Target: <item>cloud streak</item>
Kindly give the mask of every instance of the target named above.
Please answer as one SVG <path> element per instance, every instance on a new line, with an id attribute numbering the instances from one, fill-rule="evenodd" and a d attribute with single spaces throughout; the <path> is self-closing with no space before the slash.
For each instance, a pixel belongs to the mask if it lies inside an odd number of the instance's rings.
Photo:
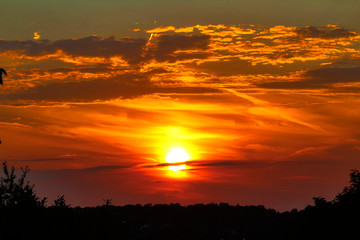
<path id="1" fill-rule="evenodd" d="M 303 79 L 295 81 L 279 82 L 273 81 L 275 82 L 263 83 L 257 86 L 265 88 L 282 89 L 308 89 L 331 88 L 331 84 L 342 83 L 353 83 L 360 82 L 360 76 L 359 78 L 360 71 L 360 67 L 354 68 L 324 68 L 313 70 L 306 71 L 303 75 Z"/>

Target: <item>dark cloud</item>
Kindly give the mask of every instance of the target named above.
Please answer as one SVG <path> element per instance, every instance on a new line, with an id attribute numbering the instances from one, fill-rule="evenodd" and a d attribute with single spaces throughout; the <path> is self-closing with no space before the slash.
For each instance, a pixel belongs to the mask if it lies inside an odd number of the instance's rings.
<path id="1" fill-rule="evenodd" d="M 343 83 L 360 82 L 360 67 L 353 68 L 325 68 L 307 71 L 303 76 L 305 78 L 302 80 L 286 82 L 269 82 L 256 85 L 263 88 L 286 89 L 300 89 L 323 88 L 328 88 L 330 84 L 339 83 Z"/>
<path id="2" fill-rule="evenodd" d="M 348 94 L 354 93 L 356 94 L 360 93 L 360 87 L 355 87 L 356 86 L 352 87 L 338 87 L 335 89 L 331 89 L 327 90 L 330 92 L 337 93 L 350 93 Z"/>
<path id="3" fill-rule="evenodd" d="M 211 161 L 191 161 L 190 160 L 189 165 L 193 166 L 206 167 L 229 167 L 233 166 L 248 167 L 258 167 L 263 166 L 263 167 L 271 165 L 269 164 L 271 163 L 264 161 L 258 161 L 240 160 L 215 160 Z"/>
<path id="4" fill-rule="evenodd" d="M 208 44 L 210 43 L 210 36 L 206 35 L 190 35 L 186 36 L 182 35 L 160 35 L 158 38 L 157 47 L 156 51 L 162 55 L 167 54 L 174 52 L 178 50 L 200 49 L 204 50 L 208 48 Z"/>
<path id="5" fill-rule="evenodd" d="M 179 35 L 167 35 L 163 34 L 156 38 L 156 43 L 151 45 L 149 49 L 146 49 L 147 40 L 143 39 L 125 38 L 117 39 L 113 36 L 107 38 L 103 38 L 99 36 L 91 36 L 79 39 L 70 39 L 58 40 L 53 42 L 48 40 L 34 41 L 4 40 L 0 40 L 0 52 L 13 51 L 22 51 L 27 55 L 31 57 L 46 56 L 44 55 L 53 54 L 60 50 L 66 54 L 71 56 L 96 57 L 102 57 L 107 58 L 116 56 L 120 56 L 131 64 L 135 64 L 147 60 L 155 58 L 156 60 L 163 61 L 179 59 L 198 58 L 204 58 L 206 55 L 199 53 L 190 54 L 184 53 L 173 55 L 176 50 L 206 50 L 210 41 L 210 37 L 206 35 L 191 35 L 187 36 Z"/>
<path id="6" fill-rule="evenodd" d="M 53 47 L 51 42 L 47 40 L 36 41 L 30 41 L 10 40 L 0 40 L 0 50 L 1 52 L 12 51 L 16 50 L 19 51 L 25 51 L 27 55 L 33 56 L 37 56 L 52 53 L 56 52 L 55 51 L 54 47 Z"/>
<path id="7" fill-rule="evenodd" d="M 185 59 L 200 58 L 206 58 L 209 54 L 201 52 L 187 53 L 175 53 L 176 51 L 183 50 L 204 50 L 208 49 L 208 46 L 210 42 L 210 36 L 206 35 L 169 35 L 163 34 L 156 38 L 156 44 L 150 49 L 148 53 L 148 57 L 153 58 L 159 61 L 172 61 Z"/>
<path id="8" fill-rule="evenodd" d="M 149 92 L 150 83 L 148 79 L 142 77 L 130 75 L 123 75 L 116 79 L 98 79 L 89 81 L 73 82 L 69 81 L 65 82 L 53 82 L 46 84 L 33 87 L 21 92 L 12 93 L 5 95 L 1 95 L 0 99 L 16 100 L 20 99 L 25 100 L 39 100 L 62 101 L 80 100 L 89 101 L 99 99 L 110 99 L 119 97 L 130 98 L 145 94 Z"/>
<path id="9" fill-rule="evenodd" d="M 146 76 L 131 74 L 125 74 L 106 79 L 99 79 L 87 81 L 79 81 L 53 82 L 36 86 L 23 91 L 5 94 L 0 95 L 0 100 L 31 100 L 66 101 L 73 101 L 78 100 L 82 101 L 103 100 L 107 100 L 117 98 L 134 98 L 143 95 L 158 93 L 210 93 L 219 92 L 219 90 L 205 87 L 191 87 L 185 86 L 163 87 L 153 84 Z"/>
<path id="10" fill-rule="evenodd" d="M 145 72 L 148 74 L 159 74 L 168 73 L 170 72 L 163 68 L 155 68 L 157 69 L 152 69 L 152 70 Z"/>
<path id="11" fill-rule="evenodd" d="M 314 70 L 313 70 L 306 72 L 304 76 L 308 78 L 316 80 L 319 84 L 335 83 L 348 82 L 356 82 L 360 81 L 360 67 L 356 67 L 352 68 L 325 68 Z"/>
<path id="12" fill-rule="evenodd" d="M 134 167 L 131 165 L 111 165 L 109 166 L 99 166 L 87 168 L 77 169 L 64 169 L 60 171 L 78 172 L 98 172 L 112 170 L 122 169 Z"/>
<path id="13" fill-rule="evenodd" d="M 356 33 L 350 31 L 343 28 L 337 27 L 333 28 L 327 27 L 321 27 L 319 28 L 311 26 L 306 26 L 306 27 L 295 30 L 295 31 L 300 38 L 320 38 L 327 39 L 346 38 L 353 37 L 357 35 Z"/>
<path id="14" fill-rule="evenodd" d="M 163 167 L 172 166 L 176 166 L 185 164 L 192 167 L 191 169 L 193 169 L 197 167 L 237 167 L 235 166 L 244 167 L 264 167 L 272 165 L 273 163 L 264 161 L 260 161 L 238 160 L 201 160 L 203 161 L 193 160 L 195 161 L 190 161 L 173 163 L 169 163 L 149 164 L 142 165 L 139 167 L 150 168 Z"/>
<path id="15" fill-rule="evenodd" d="M 11 40 L 13 41 L 3 40 L 0 41 L 0 51 L 5 51 L 16 50 L 25 51 L 26 54 L 30 56 L 41 56 L 54 53 L 59 50 L 63 51 L 63 52 L 72 56 L 99 57 L 106 57 L 121 56 L 129 62 L 138 61 L 141 57 L 142 51 L 146 43 L 146 39 L 123 38 L 119 40 L 112 36 L 107 38 L 103 38 L 99 36 L 91 36 L 79 39 L 70 39 L 60 40 L 52 42 L 48 40 L 36 41 L 27 41 Z"/>
<path id="16" fill-rule="evenodd" d="M 187 64 L 186 66 L 202 72 L 207 72 L 215 74 L 219 76 L 231 76 L 235 74 L 249 75 L 252 74 L 283 74 L 289 71 L 285 68 L 280 68 L 277 66 L 269 64 L 259 64 L 254 65 L 250 63 L 252 62 L 247 60 L 243 60 L 233 57 L 235 58 L 230 58 L 226 60 L 220 61 L 205 62 L 200 64 L 194 63 Z"/>
<path id="17" fill-rule="evenodd" d="M 124 69 L 120 68 L 111 68 L 110 66 L 103 64 L 97 64 L 97 65 L 84 66 L 70 67 L 48 68 L 49 69 L 43 68 L 19 69 L 11 72 L 11 80 L 16 79 L 24 79 L 28 78 L 29 75 L 42 75 L 60 73 L 60 74 L 77 73 L 84 73 L 99 74 L 117 72 L 118 72 Z"/>
<path id="18" fill-rule="evenodd" d="M 70 39 L 55 41 L 53 45 L 56 49 L 60 49 L 67 53 L 77 56 L 99 56 L 110 57 L 120 55 L 126 58 L 131 58 L 131 55 L 137 55 L 141 54 L 141 50 L 147 42 L 143 39 L 123 38 L 117 41 L 114 36 L 107 38 L 102 38 L 98 36 L 91 36 L 86 38 L 78 39 Z"/>
<path id="19" fill-rule="evenodd" d="M 280 82 L 269 82 L 258 84 L 257 86 L 262 88 L 277 89 L 307 89 L 312 88 L 325 87 L 323 86 L 322 86 L 313 82 L 314 81 L 305 80 L 307 81 L 298 81 Z"/>

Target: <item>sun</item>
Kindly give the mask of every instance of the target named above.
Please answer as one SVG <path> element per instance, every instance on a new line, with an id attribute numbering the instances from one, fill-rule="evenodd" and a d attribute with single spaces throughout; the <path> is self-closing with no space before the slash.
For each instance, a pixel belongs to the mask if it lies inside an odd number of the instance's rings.
<path id="1" fill-rule="evenodd" d="M 190 159 L 190 156 L 183 148 L 179 147 L 173 147 L 175 148 L 171 148 L 171 150 L 167 153 L 166 158 L 165 157 L 166 162 L 171 163 L 175 163 L 184 162 Z"/>
<path id="2" fill-rule="evenodd" d="M 191 158 L 190 156 L 183 148 L 179 147 L 173 147 L 175 148 L 171 148 L 169 152 L 167 154 L 165 159 L 167 163 L 184 163 L 187 161 Z M 169 166 L 168 169 L 174 171 L 185 170 L 186 168 L 186 164 L 181 164 L 177 165 Z"/>

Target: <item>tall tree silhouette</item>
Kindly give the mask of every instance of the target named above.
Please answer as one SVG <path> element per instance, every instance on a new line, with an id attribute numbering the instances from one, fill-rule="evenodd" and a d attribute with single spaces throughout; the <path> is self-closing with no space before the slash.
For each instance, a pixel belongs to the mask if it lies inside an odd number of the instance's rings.
<path id="1" fill-rule="evenodd" d="M 359 205 L 360 199 L 360 171 L 355 169 L 352 169 L 350 175 L 350 186 L 346 187 L 344 187 L 343 192 L 338 194 L 334 200 L 335 203 L 342 205 L 346 205 L 349 207 L 355 206 Z"/>
<path id="2" fill-rule="evenodd" d="M 26 169 L 21 168 L 22 172 L 21 176 L 19 177 L 16 176 L 14 167 L 8 168 L 6 160 L 2 165 L 3 174 L 0 178 L 0 208 L 34 208 L 45 207 L 46 198 L 41 199 L 34 191 L 34 185 L 30 185 L 29 182 L 25 182 L 25 179 L 29 170 L 28 166 L 24 168 Z"/>

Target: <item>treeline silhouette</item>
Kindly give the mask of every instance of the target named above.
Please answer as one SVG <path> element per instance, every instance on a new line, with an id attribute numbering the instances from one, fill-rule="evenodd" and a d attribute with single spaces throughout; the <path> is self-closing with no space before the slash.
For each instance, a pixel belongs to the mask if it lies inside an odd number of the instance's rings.
<path id="1" fill-rule="evenodd" d="M 310 205 L 302 210 L 293 209 L 293 211 L 279 212 L 273 209 L 268 209 L 261 205 L 257 206 L 233 206 L 226 203 L 200 204 L 185 206 L 176 203 L 170 204 L 113 206 L 110 199 L 104 200 L 104 204 L 96 207 L 72 207 L 66 201 L 64 195 L 58 197 L 51 205 L 47 206 L 47 199 L 38 197 L 33 186 L 26 179 L 29 168 L 21 169 L 21 174 L 18 178 L 14 167 L 9 168 L 4 161 L 0 180 L 0 239 L 40 238 L 57 239 L 67 238 L 90 239 L 154 239 L 158 240 L 167 239 L 230 240 L 241 239 L 252 240 L 259 239 L 263 240 L 294 239 L 359 239 L 360 187 L 360 171 L 353 169 L 350 174 L 350 185 L 346 187 L 333 200 L 329 201 L 321 197 L 314 197 L 314 205 Z"/>

